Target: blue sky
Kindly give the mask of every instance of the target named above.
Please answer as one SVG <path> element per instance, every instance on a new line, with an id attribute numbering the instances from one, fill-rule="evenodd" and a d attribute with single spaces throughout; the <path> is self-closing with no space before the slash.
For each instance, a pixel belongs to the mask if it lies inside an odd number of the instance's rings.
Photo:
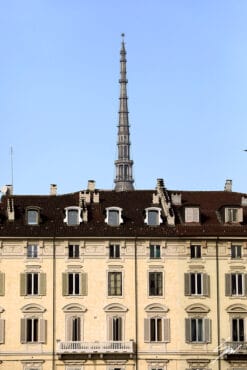
<path id="1" fill-rule="evenodd" d="M 131 130 L 132 156 L 134 163 L 135 187 L 141 189 L 151 189 L 155 187 L 157 178 L 163 178 L 167 187 L 174 190 L 223 190 L 226 178 L 232 179 L 234 191 L 247 192 L 247 153 L 242 150 L 247 148 L 247 0 L 127 0 L 123 1 L 113 0 L 9 0 L 0 2 L 0 45 L 1 49 L 0 68 L 0 187 L 11 182 L 10 146 L 13 146 L 14 178 L 14 193 L 19 194 L 48 194 L 50 183 L 57 183 L 59 193 L 78 191 L 87 187 L 87 179 L 95 179 L 98 189 L 111 189 L 114 185 L 118 115 L 119 79 L 119 55 L 122 31 L 126 34 L 128 89 Z"/>

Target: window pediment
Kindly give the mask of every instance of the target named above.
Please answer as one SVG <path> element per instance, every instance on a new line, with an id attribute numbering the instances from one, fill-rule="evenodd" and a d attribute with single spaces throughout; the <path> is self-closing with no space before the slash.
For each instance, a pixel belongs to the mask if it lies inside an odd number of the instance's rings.
<path id="1" fill-rule="evenodd" d="M 192 304 L 188 306 L 185 309 L 186 312 L 189 313 L 208 313 L 210 310 L 210 308 L 205 305 L 201 304 Z"/>
<path id="2" fill-rule="evenodd" d="M 247 305 L 241 304 L 233 304 L 229 306 L 226 309 L 227 312 L 230 313 L 247 313 Z"/>
<path id="3" fill-rule="evenodd" d="M 25 313 L 42 313 L 46 311 L 46 309 L 40 305 L 36 304 L 28 304 L 24 306 L 21 309 L 22 312 Z"/>
<path id="4" fill-rule="evenodd" d="M 147 312 L 168 312 L 169 310 L 169 308 L 168 307 L 161 304 L 152 303 L 152 304 L 147 305 L 144 310 Z"/>
<path id="5" fill-rule="evenodd" d="M 114 303 L 110 304 L 104 307 L 104 311 L 107 312 L 127 312 L 128 310 L 128 308 L 123 305 Z"/>
<path id="6" fill-rule="evenodd" d="M 85 312 L 88 310 L 85 308 L 86 307 L 80 304 L 72 303 L 70 304 L 69 304 L 63 307 L 62 310 L 65 312 L 71 313 L 74 312 Z"/>

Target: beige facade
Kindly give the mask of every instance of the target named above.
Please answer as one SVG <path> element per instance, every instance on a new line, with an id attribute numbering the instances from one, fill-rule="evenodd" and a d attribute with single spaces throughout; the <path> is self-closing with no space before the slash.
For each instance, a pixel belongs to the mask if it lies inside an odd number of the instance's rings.
<path id="1" fill-rule="evenodd" d="M 94 369 L 111 370 L 121 369 L 166 370 L 205 369 L 231 369 L 247 367 L 245 356 L 238 351 L 233 352 L 242 340 L 236 341 L 236 346 L 229 347 L 229 342 L 233 342 L 232 319 L 238 320 L 237 327 L 241 332 L 241 319 L 246 327 L 247 306 L 245 288 L 247 245 L 244 238 L 193 238 L 189 239 L 157 238 L 120 238 L 26 239 L 3 238 L 1 242 L 0 269 L 4 287 L 0 298 L 1 322 L 1 360 L 0 369 L 41 370 L 55 369 L 80 370 Z M 197 293 L 185 293 L 186 275 L 190 277 L 194 274 L 203 274 L 208 276 L 208 287 Z M 243 285 L 238 292 L 226 297 L 226 274 L 244 275 Z M 63 280 L 67 273 L 86 277 L 79 283 L 81 292 L 66 292 Z M 38 276 L 37 291 L 23 293 L 22 280 L 23 273 Z M 194 320 L 197 332 L 190 335 L 203 335 L 203 338 L 192 339 L 188 342 L 185 325 L 189 323 L 188 319 Z M 115 291 L 109 292 L 109 276 L 121 276 Z M 195 245 L 201 247 L 201 255 L 197 258 L 191 258 L 191 247 Z M 69 258 L 69 249 L 71 245 L 79 246 L 79 255 Z M 241 257 L 232 258 L 232 246 L 240 246 Z M 158 286 L 150 287 L 150 276 L 161 277 L 158 281 Z M 110 245 L 120 246 L 116 257 L 110 255 Z M 30 320 L 32 328 L 22 328 L 23 319 Z M 208 318 L 209 325 L 207 343 L 205 339 L 205 323 Z M 27 255 L 31 245 L 38 246 L 33 255 Z M 115 328 L 113 333 L 113 319 L 120 319 Z M 157 255 L 151 255 L 152 246 L 156 246 Z M 37 329 L 33 322 L 38 319 Z M 201 282 L 197 281 L 197 290 Z M 78 318 L 80 323 L 73 321 Z"/>

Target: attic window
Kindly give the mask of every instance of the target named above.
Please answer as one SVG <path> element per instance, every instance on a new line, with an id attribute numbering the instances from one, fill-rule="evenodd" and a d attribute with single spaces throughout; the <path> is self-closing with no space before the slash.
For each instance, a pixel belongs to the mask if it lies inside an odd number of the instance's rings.
<path id="1" fill-rule="evenodd" d="M 185 222 L 188 223 L 199 223 L 200 219 L 199 207 L 186 207 L 185 210 Z"/>
<path id="2" fill-rule="evenodd" d="M 122 222 L 123 224 L 122 213 L 122 208 L 116 207 L 110 207 L 106 208 L 106 216 L 105 221 L 108 225 L 113 226 L 119 226 Z"/>
<path id="3" fill-rule="evenodd" d="M 82 208 L 73 206 L 74 207 L 69 207 L 65 208 L 66 218 L 65 216 L 64 222 L 68 224 L 67 225 L 71 226 L 75 226 L 80 224 L 82 222 L 81 213 L 81 209 Z"/>
<path id="4" fill-rule="evenodd" d="M 39 211 L 40 210 L 36 209 L 30 208 L 32 209 L 27 209 L 26 213 L 27 223 L 29 225 L 38 225 L 39 223 Z"/>
<path id="5" fill-rule="evenodd" d="M 226 223 L 238 223 L 243 221 L 243 209 L 239 207 L 227 207 L 225 208 L 224 217 Z"/>
<path id="6" fill-rule="evenodd" d="M 152 226 L 156 226 L 161 224 L 162 222 L 161 213 L 161 209 L 157 207 L 150 207 L 145 209 L 146 213 L 146 216 L 144 221 L 147 225 Z"/>

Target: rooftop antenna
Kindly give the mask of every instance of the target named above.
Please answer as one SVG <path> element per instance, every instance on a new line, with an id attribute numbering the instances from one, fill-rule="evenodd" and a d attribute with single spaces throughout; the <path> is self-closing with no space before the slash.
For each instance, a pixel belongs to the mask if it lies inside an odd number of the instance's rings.
<path id="1" fill-rule="evenodd" d="M 13 165 L 13 148 L 11 145 L 10 149 L 10 153 L 11 167 L 11 184 L 13 188 L 14 177 L 13 172 L 14 174 Z"/>

